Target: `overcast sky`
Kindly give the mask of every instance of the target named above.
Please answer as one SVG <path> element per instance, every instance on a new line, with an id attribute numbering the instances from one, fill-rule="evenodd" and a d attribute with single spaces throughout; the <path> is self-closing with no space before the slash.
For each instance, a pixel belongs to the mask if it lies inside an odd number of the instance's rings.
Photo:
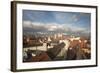
<path id="1" fill-rule="evenodd" d="M 58 12 L 54 11 L 42 11 L 28 10 L 23 10 L 23 26 L 26 27 L 30 27 L 34 26 L 33 29 L 37 29 L 35 28 L 42 29 L 42 28 L 45 29 L 43 28 L 50 30 L 48 31 L 53 31 L 58 29 L 61 30 L 59 29 L 63 30 L 62 29 L 66 31 L 72 30 L 77 32 L 78 31 L 90 32 L 91 22 L 90 24 L 91 20 L 91 15 L 90 13 L 86 13 L 72 12 L 60 12 L 56 11 Z"/>

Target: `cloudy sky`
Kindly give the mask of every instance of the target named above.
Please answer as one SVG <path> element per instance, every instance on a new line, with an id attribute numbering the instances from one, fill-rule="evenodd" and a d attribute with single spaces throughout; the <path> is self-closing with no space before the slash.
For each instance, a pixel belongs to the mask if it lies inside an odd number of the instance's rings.
<path id="1" fill-rule="evenodd" d="M 87 33 L 85 32 L 90 32 L 91 23 L 89 22 L 91 22 L 90 17 L 91 19 L 91 15 L 90 13 L 86 13 L 72 12 L 60 12 L 56 11 L 58 12 L 54 11 L 44 11 L 28 10 L 23 10 L 23 27 L 26 28 L 32 28 L 33 30 L 46 31 L 46 30 L 49 31 L 58 31 L 73 32 L 80 32 L 78 33 L 83 32 Z"/>

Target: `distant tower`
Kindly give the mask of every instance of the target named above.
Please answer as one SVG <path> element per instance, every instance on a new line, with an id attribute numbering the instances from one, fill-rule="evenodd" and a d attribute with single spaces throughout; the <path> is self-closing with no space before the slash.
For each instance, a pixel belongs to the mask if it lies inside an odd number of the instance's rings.
<path id="1" fill-rule="evenodd" d="M 54 37 L 55 40 L 57 38 L 57 34 L 55 34 Z"/>
<path id="2" fill-rule="evenodd" d="M 48 42 L 52 41 L 51 40 L 49 36 L 48 38 Z"/>

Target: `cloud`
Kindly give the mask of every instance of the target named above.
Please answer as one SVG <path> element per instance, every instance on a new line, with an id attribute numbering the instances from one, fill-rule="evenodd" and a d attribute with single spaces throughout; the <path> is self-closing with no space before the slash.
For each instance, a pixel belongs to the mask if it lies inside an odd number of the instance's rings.
<path id="1" fill-rule="evenodd" d="M 40 32 L 38 31 L 43 32 L 47 32 L 51 31 L 55 32 L 59 32 L 66 33 L 64 32 L 69 33 L 83 33 L 81 34 L 86 33 L 90 32 L 90 30 L 86 30 L 88 29 L 82 27 L 74 26 L 71 24 L 63 24 L 51 23 L 47 23 L 33 22 L 27 21 L 23 21 L 23 28 L 26 30 L 32 31 L 35 32 Z M 30 29 L 31 29 L 32 30 L 30 30 Z"/>
<path id="2" fill-rule="evenodd" d="M 35 29 L 46 29 L 52 31 L 58 29 L 63 29 L 63 26 L 59 24 L 55 23 L 43 23 L 35 22 L 27 21 L 23 21 L 23 27 L 29 27 Z"/>
<path id="3" fill-rule="evenodd" d="M 68 13 L 70 12 L 66 13 L 63 13 L 65 12 L 61 13 L 60 12 L 58 13 L 53 13 L 53 16 L 56 18 L 54 19 L 61 23 L 67 24 L 71 24 L 77 22 L 78 21 L 80 17 L 80 12 L 79 14 L 73 13 Z"/>
<path id="4" fill-rule="evenodd" d="M 23 26 L 26 27 L 30 27 L 31 25 L 31 21 L 23 21 Z"/>
<path id="5" fill-rule="evenodd" d="M 79 20 L 79 16 L 74 14 L 72 15 L 72 19 L 75 23 L 76 22 Z"/>

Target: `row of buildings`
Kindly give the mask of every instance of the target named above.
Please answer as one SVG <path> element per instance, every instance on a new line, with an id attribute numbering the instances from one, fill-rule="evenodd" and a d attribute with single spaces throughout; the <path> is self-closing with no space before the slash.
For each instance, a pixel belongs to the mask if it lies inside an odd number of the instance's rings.
<path id="1" fill-rule="evenodd" d="M 70 36 L 62 34 L 53 34 L 55 35 L 47 36 L 41 36 L 37 37 L 33 36 L 23 36 L 23 48 L 25 53 L 27 54 L 28 51 L 28 54 L 31 49 L 30 55 L 31 53 L 31 57 L 33 54 L 32 60 L 30 60 L 24 59 L 25 62 L 30 61 L 34 61 L 34 59 L 38 57 L 39 57 L 40 59 L 41 55 L 39 56 L 40 53 L 43 53 L 41 54 L 45 53 L 45 56 L 49 58 L 49 60 L 64 60 L 69 59 L 74 59 L 74 58 L 72 58 L 72 54 L 73 56 L 74 57 L 74 55 L 76 55 L 75 59 L 81 59 L 81 58 L 88 59 L 90 58 L 91 50 L 91 43 L 89 38 L 82 37 Z M 24 55 L 25 57 L 25 54 Z"/>

